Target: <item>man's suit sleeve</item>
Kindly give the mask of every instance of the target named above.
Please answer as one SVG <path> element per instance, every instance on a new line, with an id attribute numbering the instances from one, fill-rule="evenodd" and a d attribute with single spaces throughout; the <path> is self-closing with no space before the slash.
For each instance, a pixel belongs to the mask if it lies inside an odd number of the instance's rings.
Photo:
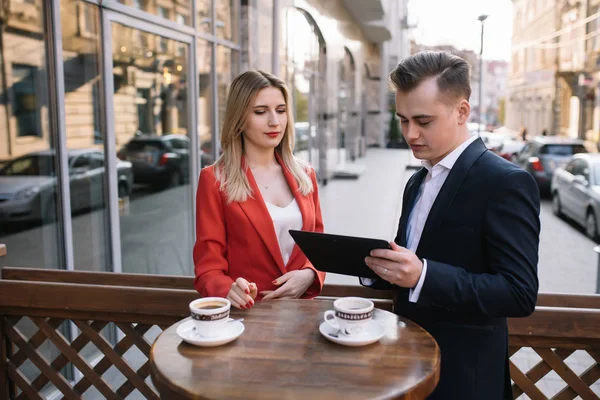
<path id="1" fill-rule="evenodd" d="M 540 209 L 539 189 L 530 174 L 522 170 L 516 170 L 507 174 L 489 199 L 484 222 L 484 244 L 488 259 L 487 266 L 481 267 L 488 272 L 479 274 L 468 272 L 459 266 L 454 266 L 428 259 L 428 269 L 418 303 L 418 307 L 438 307 L 451 311 L 502 317 L 514 317 L 527 316 L 533 312 L 537 300 L 538 284 L 537 270 L 540 223 L 539 217 Z"/>

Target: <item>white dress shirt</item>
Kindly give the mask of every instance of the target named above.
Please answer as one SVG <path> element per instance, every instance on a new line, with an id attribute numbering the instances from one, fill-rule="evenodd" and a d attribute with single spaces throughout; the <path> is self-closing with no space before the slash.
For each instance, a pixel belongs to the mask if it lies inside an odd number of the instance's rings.
<path id="1" fill-rule="evenodd" d="M 474 134 L 434 166 L 428 161 L 421 161 L 422 165 L 426 168 L 428 172 L 421 185 L 413 208 L 409 217 L 406 234 L 407 240 L 407 247 L 411 252 L 416 252 L 423 230 L 431 209 L 441 189 L 454 165 L 460 156 L 469 145 L 478 138 Z M 415 303 L 418 301 L 424 282 L 427 270 L 427 260 L 423 260 L 423 267 L 421 275 L 417 284 L 414 289 L 410 289 L 409 294 L 409 301 Z"/>
<path id="2" fill-rule="evenodd" d="M 280 249 L 284 265 L 286 266 L 293 250 L 295 242 L 289 233 L 289 230 L 301 230 L 303 225 L 302 215 L 296 200 L 294 199 L 287 207 L 280 207 L 267 202 L 266 201 L 267 208 L 272 218 Z"/>

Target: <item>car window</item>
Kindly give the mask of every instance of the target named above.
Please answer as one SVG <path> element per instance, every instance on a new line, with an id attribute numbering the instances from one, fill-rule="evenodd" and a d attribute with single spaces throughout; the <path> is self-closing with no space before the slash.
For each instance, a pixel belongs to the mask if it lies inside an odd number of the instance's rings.
<path id="1" fill-rule="evenodd" d="M 0 175 L 9 176 L 54 176 L 54 156 L 50 155 L 34 155 L 17 159 L 8 164 L 5 168 L 0 171 Z"/>
<path id="2" fill-rule="evenodd" d="M 544 154 L 558 156 L 571 156 L 575 154 L 587 152 L 584 146 L 579 144 L 545 144 L 540 150 L 540 154 Z"/>
<path id="3" fill-rule="evenodd" d="M 84 154 L 76 157 L 71 166 L 74 169 L 82 169 L 84 168 L 89 169 L 90 167 L 90 160 L 88 155 Z"/>
<path id="4" fill-rule="evenodd" d="M 573 166 L 572 168 L 572 172 L 571 172 L 574 176 L 581 175 L 585 176 L 584 174 L 587 169 L 587 164 L 584 160 L 578 159 L 572 161 Z M 588 174 L 589 176 L 589 171 Z"/>
<path id="5" fill-rule="evenodd" d="M 187 141 L 180 139 L 171 139 L 170 142 L 173 148 L 176 149 L 188 149 L 188 145 Z"/>
<path id="6" fill-rule="evenodd" d="M 102 168 L 104 165 L 104 157 L 102 153 L 95 152 L 89 154 L 90 160 L 90 168 L 93 169 Z"/>
<path id="7" fill-rule="evenodd" d="M 532 149 L 532 144 L 530 143 L 526 144 L 525 144 L 518 157 L 524 160 L 530 157 Z"/>
<path id="8" fill-rule="evenodd" d="M 158 141 L 136 141 L 138 140 L 129 142 L 126 146 L 126 151 L 137 152 L 148 152 L 159 151 L 164 150 L 165 146 L 162 142 Z"/>
<path id="9" fill-rule="evenodd" d="M 572 160 L 566 165 L 565 170 L 570 173 L 573 174 L 573 171 L 576 166 L 577 162 L 577 160 Z"/>

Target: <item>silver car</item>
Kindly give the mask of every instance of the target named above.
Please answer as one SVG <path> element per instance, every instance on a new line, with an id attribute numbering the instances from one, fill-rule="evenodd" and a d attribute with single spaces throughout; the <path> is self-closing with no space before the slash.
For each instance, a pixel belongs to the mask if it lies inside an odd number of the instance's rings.
<path id="1" fill-rule="evenodd" d="M 28 154 L 13 160 L 0 170 L 0 223 L 17 222 L 44 222 L 53 221 L 56 217 L 56 197 L 57 189 L 55 154 L 53 150 L 48 150 Z M 68 151 L 69 176 L 71 201 L 71 209 L 73 213 L 101 206 L 104 204 L 103 182 L 104 178 L 104 153 L 95 149 L 85 149 Z M 119 198 L 130 194 L 133 184 L 132 166 L 130 162 L 118 160 L 117 165 Z"/>
<path id="2" fill-rule="evenodd" d="M 598 239 L 598 219 L 600 215 L 600 154 L 583 153 L 574 155 L 565 166 L 556 168 L 551 181 L 551 188 L 553 211 L 555 215 L 568 217 L 583 227 L 588 237 L 594 240 Z"/>

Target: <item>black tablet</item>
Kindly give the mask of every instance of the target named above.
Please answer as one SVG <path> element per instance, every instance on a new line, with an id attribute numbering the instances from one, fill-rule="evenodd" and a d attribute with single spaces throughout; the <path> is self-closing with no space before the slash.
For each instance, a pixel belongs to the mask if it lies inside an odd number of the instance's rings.
<path id="1" fill-rule="evenodd" d="M 321 271 L 366 278 L 377 278 L 377 276 L 364 262 L 365 258 L 370 255 L 370 251 L 376 249 L 391 249 L 389 243 L 384 240 L 337 235 L 305 231 L 289 230 L 290 234 L 296 243 L 317 270 Z"/>

